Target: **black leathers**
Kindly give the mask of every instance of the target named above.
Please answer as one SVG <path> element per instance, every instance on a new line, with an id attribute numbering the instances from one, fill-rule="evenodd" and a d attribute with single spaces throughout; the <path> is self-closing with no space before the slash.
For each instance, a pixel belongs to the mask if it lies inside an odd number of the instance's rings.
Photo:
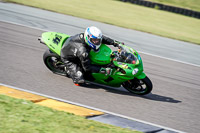
<path id="1" fill-rule="evenodd" d="M 85 72 L 92 72 L 97 73 L 100 71 L 101 67 L 96 65 L 92 65 L 90 60 L 89 57 L 89 53 L 91 49 L 85 42 L 84 39 L 84 34 L 82 33 L 80 34 L 74 35 L 67 39 L 63 46 L 61 50 L 61 58 L 62 60 L 65 64 L 69 73 L 68 73 L 69 75 L 73 80 L 82 78 L 82 77 L 79 72 L 79 74 L 77 74 L 78 71 Z M 102 42 L 103 44 L 114 45 L 114 40 L 111 39 L 107 37 L 103 36 Z"/>

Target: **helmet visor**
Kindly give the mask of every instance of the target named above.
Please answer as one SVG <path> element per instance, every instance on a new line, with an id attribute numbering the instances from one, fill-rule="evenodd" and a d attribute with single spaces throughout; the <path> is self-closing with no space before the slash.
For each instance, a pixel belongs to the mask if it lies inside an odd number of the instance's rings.
<path id="1" fill-rule="evenodd" d="M 100 45 L 101 43 L 101 39 L 93 38 L 91 38 L 90 41 L 95 45 Z"/>

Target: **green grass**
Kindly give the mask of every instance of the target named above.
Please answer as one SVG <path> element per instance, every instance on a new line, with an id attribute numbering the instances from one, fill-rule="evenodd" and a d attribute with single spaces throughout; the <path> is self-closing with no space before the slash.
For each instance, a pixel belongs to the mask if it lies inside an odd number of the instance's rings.
<path id="1" fill-rule="evenodd" d="M 58 0 L 5 0 L 10 2 L 14 2 L 26 5 L 40 8 L 57 12 L 70 15 L 88 19 L 98 21 L 131 29 L 133 29 L 150 33 L 179 40 L 200 44 L 200 19 L 198 19 L 181 15 L 164 11 L 154 9 L 136 5 L 130 3 L 126 3 L 116 0 Z"/>
<path id="2" fill-rule="evenodd" d="M 105 124 L 91 120 L 88 120 L 83 117 L 78 116 L 68 113 L 60 111 L 53 110 L 53 109 L 37 105 L 29 101 L 19 99 L 15 99 L 7 96 L 1 95 L 0 96 L 0 133 L 139 133 L 139 132 L 121 128 Z"/>
<path id="3" fill-rule="evenodd" d="M 164 4 L 169 5 L 180 7 L 196 11 L 200 11 L 200 0 L 149 0 L 147 1 L 151 1 Z"/>

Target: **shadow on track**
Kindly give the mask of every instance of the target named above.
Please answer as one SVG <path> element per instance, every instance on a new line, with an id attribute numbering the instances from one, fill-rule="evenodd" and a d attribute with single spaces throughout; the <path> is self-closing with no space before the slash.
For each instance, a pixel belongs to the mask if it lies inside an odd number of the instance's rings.
<path id="1" fill-rule="evenodd" d="M 150 93 L 150 94 L 143 96 L 140 97 L 151 100 L 164 102 L 175 103 L 179 103 L 182 101 L 176 100 L 170 97 L 164 96 L 159 95 Z"/>
<path id="2" fill-rule="evenodd" d="M 107 91 L 108 92 L 109 92 L 121 95 L 133 96 L 142 98 L 150 100 L 163 102 L 176 103 L 180 103 L 181 101 L 175 99 L 170 97 L 158 95 L 159 94 L 153 94 L 151 93 L 143 96 L 135 95 L 137 94 L 132 94 L 126 90 L 122 87 L 118 88 L 111 87 L 97 84 L 89 83 L 90 84 L 79 86 L 82 87 L 93 89 L 103 89 Z"/>

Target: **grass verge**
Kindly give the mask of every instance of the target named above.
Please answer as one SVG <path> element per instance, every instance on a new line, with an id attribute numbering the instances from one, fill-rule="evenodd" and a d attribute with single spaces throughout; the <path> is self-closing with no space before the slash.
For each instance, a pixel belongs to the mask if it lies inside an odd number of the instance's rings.
<path id="1" fill-rule="evenodd" d="M 105 124 L 91 120 L 88 120 L 83 117 L 78 116 L 68 113 L 60 111 L 53 110 L 53 109 L 37 105 L 29 101 L 19 99 L 15 99 L 4 95 L 0 95 L 0 132 L 3 133 L 123 133 L 140 133 L 140 132 L 122 128 L 117 127 L 110 125 Z"/>
<path id="2" fill-rule="evenodd" d="M 189 42 L 200 44 L 200 19 L 198 19 L 181 15 L 163 11 L 149 8 L 136 5 L 129 3 L 125 3 L 118 0 L 85 0 L 83 1 L 77 0 L 23 0 L 4 0 L 8 2 L 13 2 L 26 5 L 40 8 L 57 12 L 74 16 L 83 18 L 102 22 L 122 27 L 126 28 L 133 29 L 158 35 L 171 38 Z"/>

